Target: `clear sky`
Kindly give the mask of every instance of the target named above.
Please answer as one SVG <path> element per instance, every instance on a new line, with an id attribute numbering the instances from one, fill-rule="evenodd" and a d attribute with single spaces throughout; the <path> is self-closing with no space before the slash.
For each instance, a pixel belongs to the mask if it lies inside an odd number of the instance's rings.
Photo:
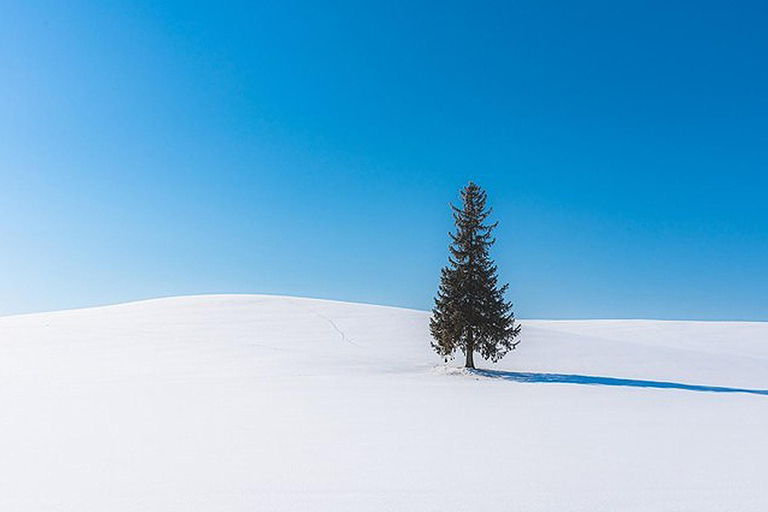
<path id="1" fill-rule="evenodd" d="M 0 314 L 78 307 L 169 295 L 223 292 L 274 293 L 429 308 L 446 255 L 450 217 L 448 204 L 470 178 L 486 188 L 500 225 L 494 254 L 520 318 L 595 318 L 768 319 L 768 2 L 689 1 L 627 2 L 608 1 L 400 2 L 229 2 L 72 0 L 66 1 L 3 0 L 0 9 Z"/>

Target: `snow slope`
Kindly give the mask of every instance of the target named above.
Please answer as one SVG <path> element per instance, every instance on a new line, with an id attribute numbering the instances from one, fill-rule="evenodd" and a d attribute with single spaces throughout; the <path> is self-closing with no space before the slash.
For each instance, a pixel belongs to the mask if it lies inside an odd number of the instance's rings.
<path id="1" fill-rule="evenodd" d="M 732 390 L 768 390 L 768 324 L 640 321 L 523 321 L 523 344 L 483 377 L 444 367 L 429 347 L 428 313 L 395 308 L 296 298 L 240 295 L 168 298 L 107 307 L 0 318 L 0 511 L 253 511 L 260 510 L 377 511 L 513 510 L 518 511 L 763 511 L 768 501 L 768 396 Z M 680 384 L 701 385 L 695 390 L 674 388 Z M 552 380 L 556 383 L 522 383 L 518 380 Z"/>

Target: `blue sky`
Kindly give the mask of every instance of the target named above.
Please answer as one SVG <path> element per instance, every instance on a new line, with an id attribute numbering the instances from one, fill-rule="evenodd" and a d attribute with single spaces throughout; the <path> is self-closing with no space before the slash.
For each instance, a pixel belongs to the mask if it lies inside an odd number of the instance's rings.
<path id="1" fill-rule="evenodd" d="M 274 293 L 429 308 L 445 260 L 450 202 L 470 178 L 486 188 L 500 224 L 494 255 L 520 318 L 655 318 L 768 320 L 768 35 L 766 2 L 373 2 L 240 2 L 104 1 L 45 2 L 4 0 L 0 12 L 0 314 L 78 307 L 168 295 L 225 292 Z"/>

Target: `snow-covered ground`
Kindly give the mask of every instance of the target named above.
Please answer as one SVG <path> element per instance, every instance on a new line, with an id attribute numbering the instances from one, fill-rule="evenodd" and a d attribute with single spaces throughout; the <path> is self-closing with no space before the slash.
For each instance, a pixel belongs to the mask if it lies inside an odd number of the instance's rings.
<path id="1" fill-rule="evenodd" d="M 768 324 L 641 321 L 524 321 L 521 345 L 484 377 L 444 368 L 429 346 L 428 313 L 403 309 L 297 298 L 258 296 L 198 296 L 154 300 L 109 307 L 0 318 L 0 511 L 76 511 L 455 511 L 765 511 L 768 501 L 768 396 L 729 389 L 768 390 Z M 517 380 L 556 380 L 564 383 L 522 383 Z M 701 385 L 695 390 L 674 388 L 679 384 Z"/>

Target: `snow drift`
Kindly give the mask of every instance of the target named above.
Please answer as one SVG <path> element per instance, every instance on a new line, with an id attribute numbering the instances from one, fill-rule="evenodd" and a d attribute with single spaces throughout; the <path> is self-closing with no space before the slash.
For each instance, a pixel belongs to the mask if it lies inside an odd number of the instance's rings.
<path id="1" fill-rule="evenodd" d="M 428 313 L 397 308 L 272 296 L 202 296 L 162 299 L 98 308 L 0 318 L 0 510 L 27 511 L 407 510 L 626 511 L 759 511 L 768 501 L 765 470 L 768 452 L 768 383 L 768 323 L 631 321 L 523 321 L 522 344 L 498 365 L 482 364 L 489 372 L 473 375 L 443 364 L 429 348 Z"/>

